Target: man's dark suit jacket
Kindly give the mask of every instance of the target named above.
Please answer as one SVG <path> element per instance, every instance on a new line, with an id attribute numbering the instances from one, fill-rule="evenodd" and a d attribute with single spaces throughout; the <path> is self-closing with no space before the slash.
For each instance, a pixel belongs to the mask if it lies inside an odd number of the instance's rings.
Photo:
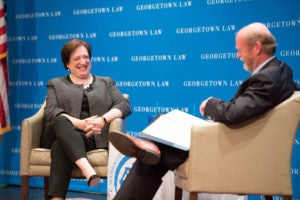
<path id="1" fill-rule="evenodd" d="M 293 73 L 289 66 L 275 58 L 271 59 L 261 70 L 250 77 L 243 82 L 237 91 L 234 97 L 231 101 L 227 102 L 217 98 L 210 98 L 206 104 L 204 116 L 208 119 L 215 121 L 222 122 L 226 124 L 235 124 L 249 119 L 262 114 L 269 110 L 288 98 L 294 91 L 299 89 L 293 78 Z"/>

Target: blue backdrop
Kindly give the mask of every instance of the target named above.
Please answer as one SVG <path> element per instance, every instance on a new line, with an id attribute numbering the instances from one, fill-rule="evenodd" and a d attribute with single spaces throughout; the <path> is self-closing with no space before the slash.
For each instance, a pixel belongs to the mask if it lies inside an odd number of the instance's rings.
<path id="1" fill-rule="evenodd" d="M 38 110 L 45 98 L 47 81 L 54 77 L 68 75 L 60 61 L 60 49 L 67 40 L 75 38 L 85 40 L 93 46 L 92 69 L 93 74 L 113 77 L 122 92 L 130 95 L 133 113 L 127 120 L 127 127 L 128 133 L 135 135 L 148 124 L 148 118 L 158 113 L 164 113 L 176 108 L 200 117 L 198 108 L 202 100 L 210 96 L 214 96 L 229 100 L 234 94 L 241 82 L 249 76 L 236 56 L 234 39 L 236 31 L 246 24 L 257 21 L 265 23 L 277 38 L 278 46 L 276 56 L 290 65 L 294 71 L 295 80 L 299 83 L 300 77 L 299 65 L 300 61 L 300 0 L 197 0 L 192 1 L 160 0 L 127 1 L 123 0 L 116 1 L 74 0 L 45 0 L 41 1 L 12 0 L 7 2 L 7 23 L 8 29 L 10 93 L 9 99 L 11 115 L 12 131 L 2 136 L 3 140 L 0 144 L 0 184 L 20 184 L 19 168 L 20 138 L 20 126 L 23 119 L 32 115 Z M 298 133 L 295 143 L 294 153 L 291 171 L 293 180 L 294 199 L 300 199 L 300 141 Z M 71 189 L 91 191 L 84 181 L 72 180 Z M 31 186 L 42 187 L 42 178 L 32 178 L 30 182 Z M 106 181 L 103 181 L 101 189 L 96 192 L 106 193 Z M 260 197 L 250 196 L 255 199 Z"/>

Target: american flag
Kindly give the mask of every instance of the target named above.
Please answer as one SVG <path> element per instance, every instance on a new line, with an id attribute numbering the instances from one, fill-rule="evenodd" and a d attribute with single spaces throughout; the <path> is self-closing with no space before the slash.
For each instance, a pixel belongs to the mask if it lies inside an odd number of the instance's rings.
<path id="1" fill-rule="evenodd" d="M 0 0 L 0 135 L 1 135 L 11 130 L 10 121 L 9 105 L 8 98 L 8 77 L 7 58 L 7 42 L 6 29 L 5 14 L 5 10 L 3 0 Z"/>

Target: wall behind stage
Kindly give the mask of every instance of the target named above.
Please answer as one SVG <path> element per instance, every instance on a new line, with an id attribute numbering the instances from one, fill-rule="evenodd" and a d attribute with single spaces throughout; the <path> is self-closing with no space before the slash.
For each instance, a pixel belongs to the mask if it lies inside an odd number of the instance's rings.
<path id="1" fill-rule="evenodd" d="M 294 71 L 294 78 L 299 84 L 300 76 L 299 66 L 300 62 L 300 0 L 195 0 L 186 1 L 166 0 L 120 1 L 70 0 L 65 1 L 55 0 L 32 1 L 20 0 L 7 1 L 7 19 L 9 52 L 10 98 L 11 121 L 13 129 L 10 133 L 4 135 L 0 147 L 0 171 L 1 175 L 0 182 L 6 184 L 20 184 L 19 169 L 20 137 L 20 125 L 23 119 L 32 115 L 39 109 L 46 95 L 46 85 L 48 80 L 54 77 L 68 75 L 60 61 L 60 49 L 67 40 L 75 38 L 86 40 L 93 46 L 92 68 L 93 74 L 113 77 L 122 92 L 130 94 L 133 113 L 127 120 L 127 129 L 129 134 L 136 135 L 148 124 L 150 118 L 158 113 L 164 113 L 176 108 L 200 117 L 198 109 L 200 102 L 210 96 L 214 96 L 229 100 L 243 80 L 250 75 L 243 70 L 242 63 L 235 58 L 236 54 L 234 39 L 236 31 L 246 24 L 257 21 L 265 23 L 277 38 L 278 46 L 276 56 L 289 64 Z M 295 199 L 300 199 L 300 139 L 298 134 L 295 143 L 293 161 L 291 171 L 293 178 L 293 189 Z M 84 181 L 72 180 L 71 189 L 89 191 Z M 33 178 L 30 182 L 31 186 L 42 186 L 41 178 Z M 100 192 L 106 192 L 106 183 L 104 179 Z"/>

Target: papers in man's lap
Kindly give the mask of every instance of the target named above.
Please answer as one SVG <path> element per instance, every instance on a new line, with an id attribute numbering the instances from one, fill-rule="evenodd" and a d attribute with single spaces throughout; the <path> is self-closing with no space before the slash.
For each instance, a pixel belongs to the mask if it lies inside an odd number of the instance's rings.
<path id="1" fill-rule="evenodd" d="M 192 125 L 199 125 L 211 123 L 205 120 L 204 120 L 192 115 L 176 109 L 166 114 L 161 116 L 142 131 L 140 135 L 142 138 L 146 138 L 155 141 L 177 148 L 181 149 L 186 151 L 189 150 L 190 144 L 190 139 L 191 129 Z"/>

